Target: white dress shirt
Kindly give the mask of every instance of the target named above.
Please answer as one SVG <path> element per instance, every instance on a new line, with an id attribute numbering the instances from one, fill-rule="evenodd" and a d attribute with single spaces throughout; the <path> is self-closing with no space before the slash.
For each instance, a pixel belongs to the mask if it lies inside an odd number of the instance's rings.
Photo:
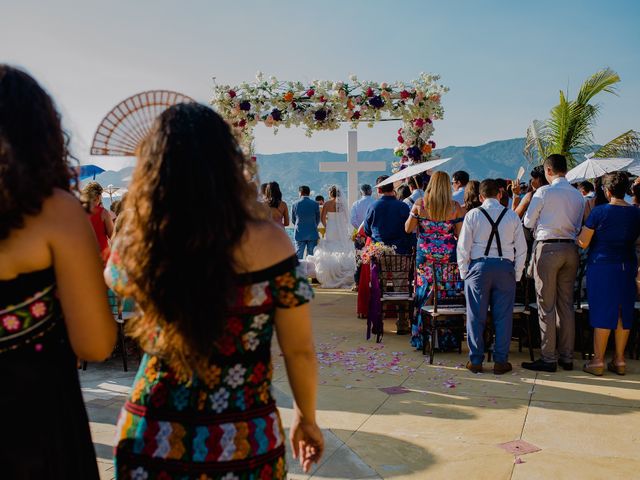
<path id="1" fill-rule="evenodd" d="M 538 241 L 554 239 L 566 239 L 575 240 L 581 229 L 585 202 L 580 192 L 571 185 L 563 176 L 555 179 L 551 184 L 538 188 L 532 198 L 524 218 L 524 225 L 534 231 L 534 238 Z"/>
<path id="2" fill-rule="evenodd" d="M 354 228 L 359 228 L 365 219 L 368 208 L 376 201 L 371 195 L 363 195 L 360 199 L 355 202 L 352 206 L 350 214 L 350 222 Z"/>
<path id="3" fill-rule="evenodd" d="M 462 280 L 467 276 L 471 260 L 485 258 L 485 252 L 492 229 L 491 225 L 480 209 L 476 208 L 468 212 L 465 217 L 457 245 L 457 260 Z M 498 226 L 498 232 L 500 239 L 503 258 L 514 262 L 516 280 L 519 280 L 523 272 L 526 258 L 527 247 L 523 229 L 520 219 L 514 211 L 508 209 Z M 489 198 L 484 201 L 482 205 L 494 222 L 495 222 L 505 208 L 499 202 L 496 198 Z M 497 246 L 496 237 L 494 236 L 487 258 L 500 258 Z"/>
<path id="4" fill-rule="evenodd" d="M 460 206 L 464 205 L 464 199 L 465 187 L 460 187 L 460 188 L 456 190 L 452 193 L 452 197 L 454 201 L 456 201 Z"/>

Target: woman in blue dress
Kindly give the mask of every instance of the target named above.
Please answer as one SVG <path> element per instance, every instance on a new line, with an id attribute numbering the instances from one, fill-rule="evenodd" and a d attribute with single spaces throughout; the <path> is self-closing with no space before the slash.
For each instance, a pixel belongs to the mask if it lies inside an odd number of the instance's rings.
<path id="1" fill-rule="evenodd" d="M 640 233 L 640 209 L 635 208 L 624 201 L 624 197 L 629 187 L 629 179 L 624 172 L 615 172 L 606 175 L 603 179 L 603 187 L 609 203 L 595 207 L 591 212 L 578 239 L 578 243 L 581 248 L 590 247 L 587 262 L 587 296 L 589 304 L 590 322 L 594 330 L 594 358 L 584 366 L 583 371 L 598 376 L 603 375 L 605 352 L 611 330 L 615 330 L 615 357 L 607 365 L 607 370 L 621 375 L 625 374 L 624 352 L 634 317 L 634 304 L 636 296 L 635 282 L 637 267 L 635 243 Z"/>

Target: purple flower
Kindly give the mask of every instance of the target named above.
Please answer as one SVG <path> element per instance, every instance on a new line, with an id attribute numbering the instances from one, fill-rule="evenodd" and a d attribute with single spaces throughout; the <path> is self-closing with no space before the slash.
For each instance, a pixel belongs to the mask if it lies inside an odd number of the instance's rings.
<path id="1" fill-rule="evenodd" d="M 315 120 L 321 122 L 325 120 L 327 116 L 327 112 L 325 109 L 321 108 L 314 113 Z"/>
<path id="2" fill-rule="evenodd" d="M 274 121 L 280 121 L 282 118 L 282 113 L 279 109 L 275 108 L 274 108 L 271 113 L 271 115 Z"/>
<path id="3" fill-rule="evenodd" d="M 420 160 L 421 156 L 422 156 L 421 153 L 420 149 L 416 146 L 411 146 L 413 147 L 409 147 L 406 151 L 407 156 L 415 160 Z"/>
<path id="4" fill-rule="evenodd" d="M 370 98 L 368 104 L 374 108 L 378 109 L 383 107 L 385 103 L 381 96 L 377 95 Z"/>
<path id="5" fill-rule="evenodd" d="M 239 105 L 240 110 L 245 111 L 249 111 L 251 107 L 251 106 L 250 102 L 245 100 L 246 101 L 242 101 Z"/>

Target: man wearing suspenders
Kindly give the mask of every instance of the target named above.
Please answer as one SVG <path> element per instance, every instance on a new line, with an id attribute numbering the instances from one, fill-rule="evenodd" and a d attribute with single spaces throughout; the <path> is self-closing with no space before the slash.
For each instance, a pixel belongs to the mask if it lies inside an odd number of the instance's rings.
<path id="1" fill-rule="evenodd" d="M 495 362 L 493 370 L 494 374 L 503 374 L 512 370 L 508 357 L 512 334 L 513 308 L 515 298 L 516 282 L 522 275 L 525 263 L 527 248 L 522 225 L 516 213 L 500 204 L 500 190 L 496 181 L 489 179 L 480 183 L 480 192 L 481 206 L 468 212 L 464 220 L 457 246 L 457 259 L 461 277 L 465 283 L 465 293 L 467 305 L 467 334 L 470 359 L 466 367 L 473 373 L 483 372 L 484 348 L 484 333 L 489 306 L 490 307 L 495 328 L 496 336 L 494 355 Z"/>

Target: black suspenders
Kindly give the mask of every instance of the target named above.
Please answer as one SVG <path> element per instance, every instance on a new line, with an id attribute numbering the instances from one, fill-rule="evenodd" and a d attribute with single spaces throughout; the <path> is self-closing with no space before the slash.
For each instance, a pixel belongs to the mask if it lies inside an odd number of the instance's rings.
<path id="1" fill-rule="evenodd" d="M 495 236 L 498 252 L 498 256 L 501 257 L 503 256 L 502 252 L 502 248 L 499 234 L 498 230 L 498 226 L 505 215 L 508 209 L 505 207 L 500 214 L 495 222 L 491 218 L 487 211 L 482 207 L 477 207 L 484 215 L 490 223 L 492 228 L 487 244 L 484 254 L 485 257 L 489 255 L 489 252 Z"/>

